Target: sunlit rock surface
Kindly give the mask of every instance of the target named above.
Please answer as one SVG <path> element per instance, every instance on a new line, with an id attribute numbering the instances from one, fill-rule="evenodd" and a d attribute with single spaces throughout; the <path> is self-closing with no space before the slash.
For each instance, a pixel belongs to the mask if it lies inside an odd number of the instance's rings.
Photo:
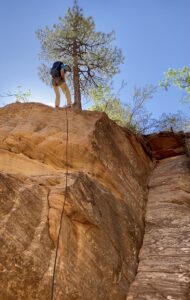
<path id="1" fill-rule="evenodd" d="M 144 217 L 147 198 L 147 181 L 153 166 L 146 147 L 139 138 L 125 131 L 108 119 L 105 114 L 87 111 L 77 112 L 70 109 L 68 113 L 68 160 L 69 172 L 67 182 L 68 186 L 58 252 L 58 260 L 55 277 L 54 299 L 75 300 L 126 300 L 128 290 L 136 275 L 138 264 L 138 253 L 143 241 L 144 229 Z M 51 299 L 54 262 L 61 213 L 65 197 L 66 147 L 67 132 L 66 109 L 57 110 L 41 104 L 29 103 L 24 104 L 16 103 L 0 109 L 0 267 L 0 299 Z"/>

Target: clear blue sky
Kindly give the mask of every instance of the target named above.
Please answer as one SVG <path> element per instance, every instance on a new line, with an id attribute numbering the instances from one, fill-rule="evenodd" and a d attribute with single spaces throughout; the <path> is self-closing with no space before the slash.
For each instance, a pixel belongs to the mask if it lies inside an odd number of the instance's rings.
<path id="1" fill-rule="evenodd" d="M 84 0 L 78 0 L 79 4 L 84 10 L 84 15 L 93 17 L 98 30 L 105 32 L 116 31 L 116 42 L 118 47 L 122 48 L 125 58 L 125 64 L 121 66 L 121 73 L 114 77 L 114 85 L 116 92 L 119 87 L 122 80 L 128 81 L 128 86 L 121 92 L 121 99 L 123 103 L 130 99 L 134 86 L 142 86 L 146 84 L 157 84 L 159 80 L 163 78 L 163 74 L 169 67 L 178 68 L 189 65 L 190 51 L 190 37 L 189 33 L 190 23 L 190 0 L 98 0 L 94 1 Z M 58 0 L 54 1 L 50 0 L 1 0 L 0 9 L 0 40 L 1 46 L 0 63 L 1 69 L 0 92 L 14 91 L 18 85 L 22 85 L 24 89 L 30 89 L 32 93 L 32 100 L 49 103 L 54 101 L 54 94 L 51 88 L 46 86 L 38 77 L 38 67 L 40 63 L 38 56 L 40 49 L 40 44 L 35 35 L 35 31 L 40 28 L 44 28 L 46 25 L 51 26 L 58 21 L 58 16 L 64 16 L 69 6 L 74 2 L 70 0 Z M 181 105 L 179 101 L 183 93 L 175 87 L 167 92 L 160 90 L 151 101 L 148 107 L 156 118 L 163 112 L 174 112 L 179 109 L 189 112 L 188 108 Z M 5 99 L 0 99 L 2 105 Z"/>

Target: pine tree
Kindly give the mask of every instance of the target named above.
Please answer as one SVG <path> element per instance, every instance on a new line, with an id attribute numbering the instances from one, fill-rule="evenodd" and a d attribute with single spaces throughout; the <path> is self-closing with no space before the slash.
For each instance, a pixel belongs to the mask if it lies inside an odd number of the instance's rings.
<path id="1" fill-rule="evenodd" d="M 41 43 L 42 48 L 41 59 L 49 62 L 60 60 L 72 67 L 72 80 L 74 91 L 74 101 L 77 108 L 81 109 L 81 94 L 87 95 L 90 89 L 97 87 L 101 84 L 102 85 L 115 74 L 119 72 L 119 64 L 123 62 L 123 56 L 121 50 L 116 47 L 113 47 L 112 43 L 115 38 L 114 32 L 108 33 L 103 33 L 95 30 L 95 24 L 92 17 L 85 17 L 83 14 L 83 10 L 78 6 L 77 1 L 75 1 L 73 7 L 69 8 L 64 18 L 59 18 L 59 23 L 54 25 L 52 29 L 46 27 L 37 31 L 37 36 Z M 40 70 L 42 80 L 47 81 L 47 67 L 44 63 Z"/>

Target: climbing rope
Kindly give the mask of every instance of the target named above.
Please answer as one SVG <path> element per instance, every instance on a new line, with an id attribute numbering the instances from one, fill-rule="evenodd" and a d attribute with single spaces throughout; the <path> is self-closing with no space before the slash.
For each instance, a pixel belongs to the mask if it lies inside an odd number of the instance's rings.
<path id="1" fill-rule="evenodd" d="M 55 257 L 54 264 L 53 274 L 52 283 L 51 296 L 51 300 L 54 300 L 54 296 L 56 285 L 56 270 L 57 264 L 58 252 L 60 240 L 61 231 L 62 227 L 62 223 L 63 219 L 64 211 L 67 195 L 67 189 L 68 171 L 68 121 L 67 106 L 66 109 L 66 145 L 66 162 L 65 183 L 65 192 L 63 205 L 61 215 L 59 226 L 58 236 L 57 241 Z"/>

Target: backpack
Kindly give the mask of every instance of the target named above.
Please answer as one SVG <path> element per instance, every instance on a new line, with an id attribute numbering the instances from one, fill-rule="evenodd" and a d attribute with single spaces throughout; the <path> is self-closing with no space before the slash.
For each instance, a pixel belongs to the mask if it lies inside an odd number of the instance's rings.
<path id="1" fill-rule="evenodd" d="M 71 72 L 71 67 L 68 65 L 64 65 L 64 73 L 69 72 Z"/>
<path id="2" fill-rule="evenodd" d="M 61 67 L 63 63 L 61 61 L 58 61 L 54 62 L 54 63 L 50 71 L 50 73 L 53 78 L 60 77 L 60 75 Z"/>
<path id="3" fill-rule="evenodd" d="M 68 72 L 66 71 L 71 72 L 71 69 L 69 65 L 65 65 L 60 61 L 56 61 L 53 65 L 50 71 L 51 76 L 54 78 L 62 76 L 60 74 L 60 73 L 62 65 L 64 65 L 64 73 Z"/>

